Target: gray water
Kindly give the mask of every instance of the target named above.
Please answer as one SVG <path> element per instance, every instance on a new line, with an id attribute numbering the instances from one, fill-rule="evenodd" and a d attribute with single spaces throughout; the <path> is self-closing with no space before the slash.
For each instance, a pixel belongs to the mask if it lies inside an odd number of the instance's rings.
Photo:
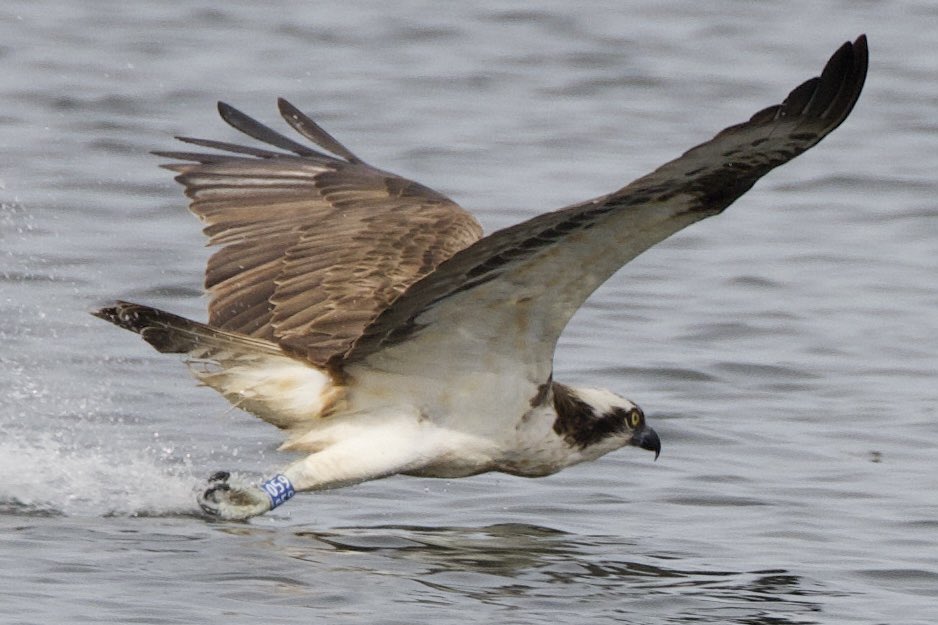
<path id="1" fill-rule="evenodd" d="M 797 2 L 474 2 L 157 2 L 4 0 L 0 16 L 0 623 L 38 623 L 487 623 L 938 623 L 938 184 L 938 5 L 929 0 Z M 546 479 L 528 480 L 495 474 L 451 481 L 396 478 L 297 499 L 248 524 L 207 522 L 198 513 L 193 494 L 214 469 L 266 474 L 289 459 L 276 453 L 277 432 L 193 383 L 183 366 L 85 311 L 119 296 L 204 319 L 201 273 L 208 252 L 178 188 L 148 150 L 174 148 L 174 133 L 235 140 L 213 111 L 219 98 L 274 124 L 276 95 L 287 96 L 368 161 L 435 187 L 474 211 L 489 231 L 547 210 L 612 190 L 785 95 L 794 85 L 817 73 L 836 46 L 862 32 L 870 36 L 871 67 L 865 92 L 851 118 L 815 150 L 772 174 L 723 215 L 694 226 L 636 260 L 597 293 L 570 326 L 555 360 L 558 380 L 609 387 L 642 404 L 665 443 L 661 459 L 628 449 Z"/>

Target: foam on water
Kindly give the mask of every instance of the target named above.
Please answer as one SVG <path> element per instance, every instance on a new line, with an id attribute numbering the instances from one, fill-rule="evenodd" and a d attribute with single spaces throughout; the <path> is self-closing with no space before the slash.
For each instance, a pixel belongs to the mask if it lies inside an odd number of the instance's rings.
<path id="1" fill-rule="evenodd" d="M 0 484 L 0 511 L 34 514 L 75 516 L 161 516 L 197 513 L 198 509 L 193 495 L 199 483 L 185 465 L 173 465 L 153 452 L 118 445 L 116 441 L 93 448 L 72 446 L 45 432 L 25 441 L 5 432 L 0 441 L 0 475 L 6 476 Z"/>

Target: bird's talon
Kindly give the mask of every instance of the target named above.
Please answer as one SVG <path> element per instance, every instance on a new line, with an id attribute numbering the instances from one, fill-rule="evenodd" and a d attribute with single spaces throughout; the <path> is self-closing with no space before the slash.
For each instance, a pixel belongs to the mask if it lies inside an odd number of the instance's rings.
<path id="1" fill-rule="evenodd" d="M 243 520 L 263 513 L 269 510 L 271 506 L 269 497 L 260 488 L 251 485 L 239 486 L 233 486 L 229 483 L 230 473 L 223 471 L 219 471 L 211 476 L 208 481 L 208 486 L 198 498 L 198 504 L 205 513 L 213 517 L 228 520 Z"/>
<path id="2" fill-rule="evenodd" d="M 208 478 L 209 483 L 218 482 L 227 482 L 230 477 L 230 472 L 226 471 L 217 471 Z"/>

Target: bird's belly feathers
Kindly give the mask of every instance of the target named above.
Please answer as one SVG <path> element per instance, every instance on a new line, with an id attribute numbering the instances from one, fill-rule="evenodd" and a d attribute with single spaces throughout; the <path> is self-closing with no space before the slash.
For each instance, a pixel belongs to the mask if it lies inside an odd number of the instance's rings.
<path id="1" fill-rule="evenodd" d="M 451 378 L 440 376 L 401 376 L 368 370 L 351 376 L 342 412 L 322 420 L 304 439 L 310 441 L 342 426 L 342 437 L 372 437 L 410 446 L 423 459 L 403 472 L 410 475 L 447 478 L 463 477 L 494 470 L 520 475 L 537 476 L 550 474 L 568 465 L 570 450 L 552 428 L 556 415 L 551 405 L 532 406 L 532 400 L 538 396 L 537 387 L 531 382 L 483 372 Z"/>

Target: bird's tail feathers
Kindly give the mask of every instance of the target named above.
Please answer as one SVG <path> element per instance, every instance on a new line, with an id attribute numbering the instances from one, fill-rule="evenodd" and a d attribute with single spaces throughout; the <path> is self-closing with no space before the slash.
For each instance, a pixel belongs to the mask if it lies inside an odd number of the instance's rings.
<path id="1" fill-rule="evenodd" d="M 318 418 L 333 412 L 344 395 L 343 387 L 325 370 L 289 355 L 273 342 L 225 331 L 148 306 L 120 301 L 91 313 L 96 316 L 138 334 L 159 352 L 187 354 L 186 363 L 195 377 L 223 395 L 236 407 L 243 409 L 280 428 L 296 430 L 311 424 Z"/>

